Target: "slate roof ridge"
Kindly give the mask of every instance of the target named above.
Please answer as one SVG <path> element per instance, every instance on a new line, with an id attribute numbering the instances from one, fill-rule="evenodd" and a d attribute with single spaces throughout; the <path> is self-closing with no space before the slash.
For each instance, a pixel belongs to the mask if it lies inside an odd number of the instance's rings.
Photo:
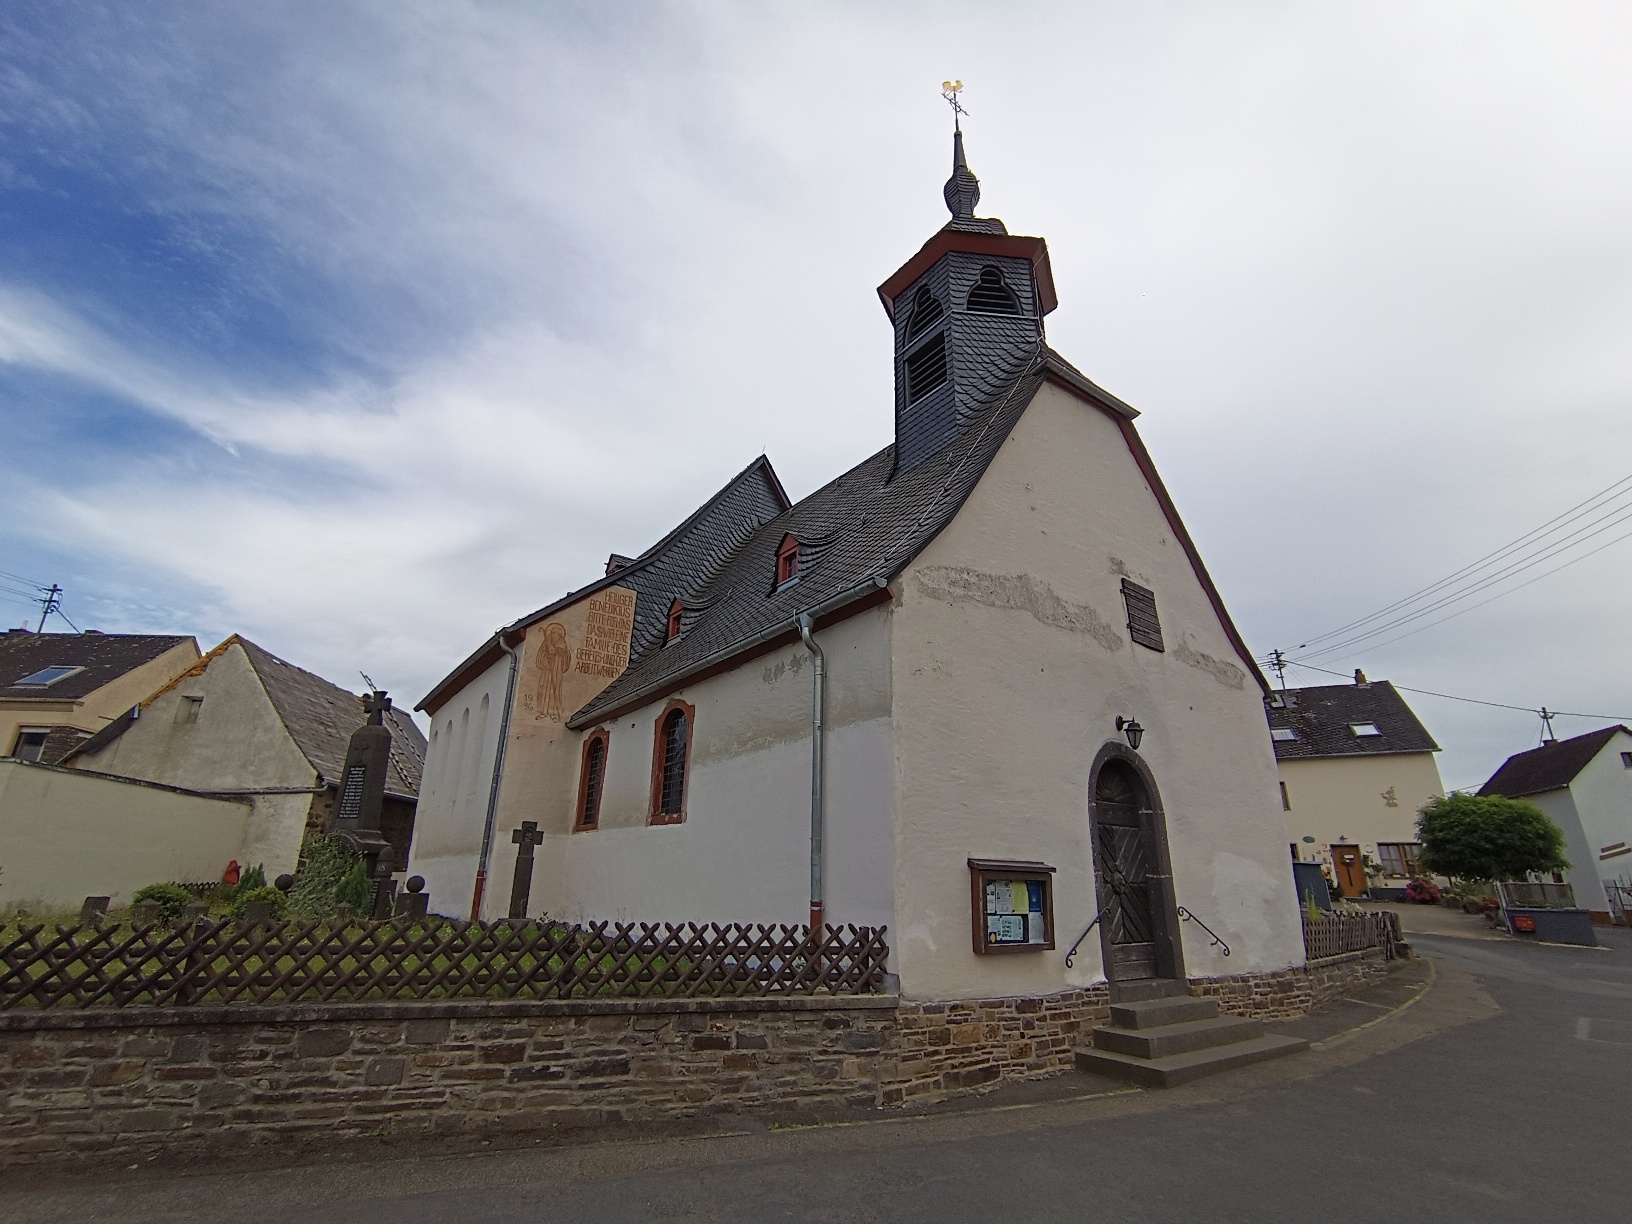
<path id="1" fill-rule="evenodd" d="M 1622 724 L 1615 724 L 1560 741 L 1556 741 L 1510 756 L 1477 792 L 1479 796 L 1498 795 L 1510 798 L 1519 798 L 1569 786 L 1580 773 L 1617 734 L 1623 731 L 1632 736 L 1632 729 Z"/>
<path id="2" fill-rule="evenodd" d="M 762 453 L 728 480 L 679 524 L 627 564 L 567 593 L 558 599 L 501 627 L 457 665 L 416 704 L 415 709 L 425 712 L 439 696 L 453 692 L 464 685 L 454 685 L 485 659 L 488 667 L 502 656 L 502 641 L 605 588 L 619 584 L 658 561 L 728 496 L 756 473 L 764 478 L 768 488 L 784 509 L 790 504 L 788 496 L 767 455 Z"/>
<path id="3" fill-rule="evenodd" d="M 1400 693 L 1388 680 L 1372 680 L 1364 684 L 1337 684 L 1283 690 L 1287 704 L 1276 704 L 1283 699 L 1279 689 L 1265 702 L 1269 728 L 1295 731 L 1297 740 L 1271 740 L 1278 760 L 1287 760 L 1435 752 L 1441 749 Z M 1382 735 L 1361 737 L 1351 731 L 1352 724 L 1374 723 Z"/>

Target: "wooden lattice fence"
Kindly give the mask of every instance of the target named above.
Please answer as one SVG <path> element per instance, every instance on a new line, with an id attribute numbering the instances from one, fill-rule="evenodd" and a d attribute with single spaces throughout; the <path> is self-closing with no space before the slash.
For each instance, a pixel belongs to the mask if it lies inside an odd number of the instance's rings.
<path id="1" fill-rule="evenodd" d="M 1303 919 L 1303 935 L 1307 959 L 1316 960 L 1351 952 L 1382 948 L 1386 960 L 1396 959 L 1401 953 L 1404 942 L 1397 914 L 1391 911 L 1374 911 L 1357 913 L 1332 912 L 1312 920 L 1306 914 Z"/>
<path id="2" fill-rule="evenodd" d="M 887 953 L 884 928 L 779 926 L 725 924 L 489 922 L 394 920 L 341 923 L 283 922 L 247 924 L 231 919 L 181 926 L 20 926 L 0 931 L 0 1010 L 24 1007 L 110 1007 L 457 999 L 546 999 L 855 994 L 877 990 L 882 983 Z"/>

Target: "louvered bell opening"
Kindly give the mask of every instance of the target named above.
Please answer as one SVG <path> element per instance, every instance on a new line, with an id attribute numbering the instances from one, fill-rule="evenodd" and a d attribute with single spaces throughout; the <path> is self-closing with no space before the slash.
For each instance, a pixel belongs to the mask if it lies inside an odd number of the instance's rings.
<path id="1" fill-rule="evenodd" d="M 1166 652 L 1153 591 L 1124 578 L 1121 585 L 1128 617 L 1127 626 L 1133 641 L 1157 652 Z"/>
<path id="2" fill-rule="evenodd" d="M 967 299 L 967 309 L 972 312 L 995 313 L 1017 315 L 1021 313 L 1019 298 L 1007 285 L 1000 270 L 994 266 L 988 265 L 982 269 L 978 283 L 970 290 Z"/>
<path id="3" fill-rule="evenodd" d="M 907 338 L 911 339 L 920 335 L 940 320 L 944 312 L 940 303 L 926 287 L 921 287 L 914 298 L 908 323 Z"/>
<path id="4" fill-rule="evenodd" d="M 938 334 L 908 355 L 905 362 L 907 378 L 908 402 L 915 402 L 947 382 L 947 362 L 945 332 Z"/>

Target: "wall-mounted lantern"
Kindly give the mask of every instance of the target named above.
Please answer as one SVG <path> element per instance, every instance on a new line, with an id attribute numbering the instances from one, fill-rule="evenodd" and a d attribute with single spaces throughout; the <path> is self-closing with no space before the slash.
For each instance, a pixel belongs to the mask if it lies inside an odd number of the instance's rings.
<path id="1" fill-rule="evenodd" d="M 1135 719 L 1117 716 L 1115 723 L 1116 729 L 1123 732 L 1131 749 L 1137 751 L 1142 740 L 1144 729 Z"/>

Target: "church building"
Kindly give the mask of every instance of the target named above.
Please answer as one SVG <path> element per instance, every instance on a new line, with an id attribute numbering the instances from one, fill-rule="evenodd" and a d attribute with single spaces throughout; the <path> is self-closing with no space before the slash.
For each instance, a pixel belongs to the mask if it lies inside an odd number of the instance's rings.
<path id="1" fill-rule="evenodd" d="M 903 998 L 925 1000 L 1041 995 L 1092 985 L 1280 973 L 1305 961 L 1261 678 L 1135 429 L 1136 412 L 1047 347 L 1044 322 L 1057 300 L 1046 243 L 974 214 L 980 193 L 957 134 L 945 197 L 952 219 L 878 288 L 895 344 L 894 442 L 794 505 L 762 455 L 645 553 L 609 558 L 604 576 L 495 633 L 421 702 L 432 726 L 410 870 L 426 877 L 433 909 L 455 917 L 547 914 L 558 919 L 881 925 Z"/>

